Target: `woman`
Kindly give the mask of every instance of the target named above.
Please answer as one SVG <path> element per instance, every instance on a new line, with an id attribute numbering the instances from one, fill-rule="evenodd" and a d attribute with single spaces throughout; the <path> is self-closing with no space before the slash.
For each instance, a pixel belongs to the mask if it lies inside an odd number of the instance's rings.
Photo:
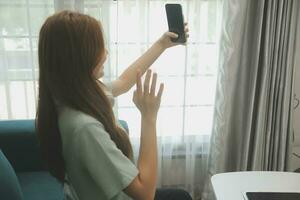
<path id="1" fill-rule="evenodd" d="M 47 161 L 48 168 L 52 175 L 64 184 L 65 199 L 81 199 L 85 200 L 104 199 L 162 199 L 164 195 L 168 199 L 172 199 L 174 194 L 181 199 L 186 197 L 190 199 L 189 195 L 183 191 L 162 191 L 156 192 L 157 168 L 156 121 L 161 98 L 163 91 L 163 84 L 160 85 L 158 92 L 156 92 L 156 85 L 157 75 L 148 70 L 143 87 L 141 81 L 141 77 L 162 52 L 167 48 L 176 45 L 170 41 L 170 37 L 177 37 L 174 33 L 167 32 L 143 55 L 123 72 L 118 79 L 106 85 L 99 80 L 103 75 L 103 65 L 107 55 L 100 23 L 92 17 L 79 13 L 67 11 L 63 11 L 49 17 L 43 25 L 40 31 L 38 52 L 39 56 L 39 95 L 36 125 L 43 154 Z M 134 94 L 133 100 L 141 114 L 141 144 L 137 166 L 132 163 L 133 156 L 132 149 L 128 136 L 115 119 L 112 109 L 113 103 L 113 98 L 126 92 L 136 83 L 137 88 Z"/>

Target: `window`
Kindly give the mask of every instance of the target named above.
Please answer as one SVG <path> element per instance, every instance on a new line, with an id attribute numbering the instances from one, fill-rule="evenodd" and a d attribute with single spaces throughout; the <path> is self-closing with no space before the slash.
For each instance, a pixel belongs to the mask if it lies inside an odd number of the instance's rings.
<path id="1" fill-rule="evenodd" d="M 24 0 L 2 0 L 0 3 L 0 106 L 0 119 L 9 119 L 32 118 L 35 116 L 37 89 L 38 66 L 37 61 L 37 47 L 38 33 L 41 25 L 47 16 L 54 12 L 54 6 L 52 1 Z"/>
<path id="2" fill-rule="evenodd" d="M 101 21 L 105 32 L 106 41 L 109 52 L 108 60 L 105 64 L 105 75 L 104 79 L 113 80 L 167 30 L 167 24 L 164 7 L 166 2 L 178 3 L 182 5 L 185 18 L 189 23 L 190 37 L 187 46 L 179 46 L 169 49 L 153 64 L 152 69 L 159 73 L 159 81 L 166 83 L 158 121 L 158 135 L 165 136 L 200 135 L 209 135 L 211 131 L 218 59 L 218 45 L 220 6 L 219 0 L 207 0 L 176 1 L 150 0 L 146 1 L 124 0 L 115 1 L 105 0 L 91 0 L 79 1 L 73 6 L 72 1 L 64 1 L 63 5 L 57 5 L 63 1 L 45 0 L 2 0 L 0 6 L 0 119 L 15 119 L 34 118 L 36 109 L 38 67 L 37 58 L 37 43 L 39 30 L 46 17 L 52 14 L 60 6 L 66 8 L 79 9 Z M 132 102 L 132 96 L 133 88 L 130 92 L 118 98 L 116 102 L 115 112 L 118 118 L 126 120 L 130 128 L 130 135 L 134 137 L 140 135 L 140 122 L 139 113 Z"/>

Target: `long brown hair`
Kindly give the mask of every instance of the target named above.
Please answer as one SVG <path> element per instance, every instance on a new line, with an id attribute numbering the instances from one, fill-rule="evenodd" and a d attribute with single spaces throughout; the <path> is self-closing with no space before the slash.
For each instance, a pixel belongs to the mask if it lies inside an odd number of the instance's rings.
<path id="1" fill-rule="evenodd" d="M 58 115 L 55 102 L 56 100 L 64 105 L 83 112 L 93 117 L 103 124 L 105 129 L 110 135 L 112 139 L 125 156 L 132 159 L 132 148 L 128 136 L 122 129 L 117 126 L 111 105 L 108 99 L 100 85 L 104 86 L 99 80 L 95 80 L 93 72 L 97 64 L 104 57 L 105 49 L 103 35 L 100 22 L 93 18 L 87 15 L 69 11 L 62 11 L 47 18 L 40 31 L 39 38 L 38 52 L 39 64 L 39 89 L 38 106 L 36 118 L 36 128 L 43 156 L 46 158 L 48 169 L 52 175 L 62 182 L 64 181 L 65 171 L 64 159 L 62 153 L 62 144 L 61 137 L 58 125 Z"/>

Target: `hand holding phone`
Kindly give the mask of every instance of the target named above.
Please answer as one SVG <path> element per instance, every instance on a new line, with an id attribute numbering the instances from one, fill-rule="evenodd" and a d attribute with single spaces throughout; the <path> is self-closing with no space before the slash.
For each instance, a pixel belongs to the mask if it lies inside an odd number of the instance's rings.
<path id="1" fill-rule="evenodd" d="M 171 38 L 171 41 L 174 42 L 181 43 L 185 43 L 186 41 L 186 37 L 184 28 L 185 28 L 182 10 L 182 8 L 180 4 L 166 4 L 165 7 L 167 16 L 169 31 L 178 34 L 178 38 Z"/>

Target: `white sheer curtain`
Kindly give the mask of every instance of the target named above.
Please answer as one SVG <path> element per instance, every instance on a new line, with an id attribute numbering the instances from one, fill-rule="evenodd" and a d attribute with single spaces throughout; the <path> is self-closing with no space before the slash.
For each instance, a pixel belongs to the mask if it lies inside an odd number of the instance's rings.
<path id="1" fill-rule="evenodd" d="M 152 69 L 158 73 L 160 81 L 165 83 L 165 92 L 163 98 L 158 120 L 159 162 L 159 178 L 158 187 L 174 187 L 185 188 L 198 200 L 203 187 L 203 182 L 209 146 L 209 136 L 211 132 L 214 102 L 217 66 L 218 44 L 221 9 L 221 0 L 176 0 L 170 1 L 158 0 L 19 0 L 0 0 L 0 119 L 34 118 L 36 105 L 38 68 L 37 57 L 37 43 L 39 29 L 46 17 L 57 11 L 65 9 L 77 10 L 88 14 L 100 20 L 104 28 L 109 57 L 105 65 L 105 79 L 113 80 L 167 30 L 167 24 L 164 7 L 165 3 L 178 3 L 182 5 L 185 19 L 189 24 L 190 36 L 187 46 L 180 46 L 169 49 L 153 64 Z M 129 124 L 131 140 L 137 156 L 139 146 L 140 124 L 139 114 L 132 101 L 132 91 L 118 98 L 114 110 L 118 118 L 126 120 Z"/>

